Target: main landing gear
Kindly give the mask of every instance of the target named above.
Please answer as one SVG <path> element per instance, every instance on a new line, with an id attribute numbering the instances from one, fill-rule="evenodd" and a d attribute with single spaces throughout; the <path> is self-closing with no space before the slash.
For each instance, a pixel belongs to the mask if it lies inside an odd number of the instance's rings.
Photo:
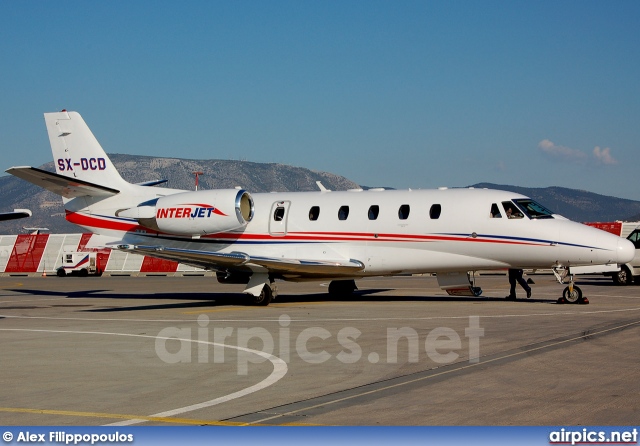
<path id="1" fill-rule="evenodd" d="M 567 277 L 569 278 L 569 284 L 563 291 L 563 295 L 556 301 L 560 304 L 568 303 L 575 304 L 588 304 L 589 300 L 583 296 L 582 290 L 578 286 L 574 284 L 574 275 L 570 271 L 569 267 L 556 267 L 552 269 L 555 276 L 559 283 L 564 284 Z"/>
<path id="2" fill-rule="evenodd" d="M 277 287 L 273 278 L 269 274 L 263 273 L 255 273 L 251 275 L 244 292 L 248 295 L 250 304 L 257 306 L 267 306 L 277 295 Z"/>
<path id="3" fill-rule="evenodd" d="M 273 299 L 276 292 L 271 287 L 275 288 L 275 285 L 269 284 L 264 284 L 264 285 L 259 295 L 255 296 L 250 294 L 250 304 L 257 306 L 267 306 Z"/>
<path id="4" fill-rule="evenodd" d="M 348 297 L 352 295 L 354 291 L 358 289 L 354 280 L 334 280 L 329 283 L 328 291 L 331 297 L 336 298 L 344 298 Z"/>

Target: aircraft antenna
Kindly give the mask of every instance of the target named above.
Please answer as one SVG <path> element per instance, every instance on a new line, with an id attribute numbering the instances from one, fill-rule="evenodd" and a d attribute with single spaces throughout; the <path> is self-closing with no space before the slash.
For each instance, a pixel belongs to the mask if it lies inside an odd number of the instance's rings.
<path id="1" fill-rule="evenodd" d="M 195 176 L 195 190 L 198 191 L 199 185 L 199 175 L 201 175 L 205 173 L 201 171 L 194 171 L 192 172 Z"/>

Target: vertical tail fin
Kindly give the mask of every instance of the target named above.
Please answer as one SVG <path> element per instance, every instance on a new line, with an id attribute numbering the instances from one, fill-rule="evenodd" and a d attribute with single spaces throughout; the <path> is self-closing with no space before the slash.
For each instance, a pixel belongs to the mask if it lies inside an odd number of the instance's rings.
<path id="1" fill-rule="evenodd" d="M 117 188 L 127 183 L 120 175 L 79 113 L 63 111 L 54 113 L 45 113 L 44 116 L 57 173 L 69 177 L 75 178 L 104 186 Z"/>

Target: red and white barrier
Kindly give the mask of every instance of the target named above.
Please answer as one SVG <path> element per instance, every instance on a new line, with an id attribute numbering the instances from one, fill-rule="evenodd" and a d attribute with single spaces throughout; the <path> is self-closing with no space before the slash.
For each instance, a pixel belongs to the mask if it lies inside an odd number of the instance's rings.
<path id="1" fill-rule="evenodd" d="M 640 226 L 640 222 L 637 221 L 633 222 L 628 222 L 617 221 L 613 222 L 589 222 L 584 224 L 606 231 L 624 238 L 626 238 L 636 229 Z"/>
<path id="2" fill-rule="evenodd" d="M 210 273 L 202 269 L 183 265 L 173 261 L 163 260 L 141 255 L 103 248 L 91 248 L 92 242 L 98 236 L 88 233 L 82 234 L 36 234 L 0 235 L 0 276 L 17 275 L 33 275 L 54 274 L 62 264 L 64 252 L 97 252 L 96 261 L 96 268 L 100 274 L 111 275 L 159 275 L 206 274 Z"/>

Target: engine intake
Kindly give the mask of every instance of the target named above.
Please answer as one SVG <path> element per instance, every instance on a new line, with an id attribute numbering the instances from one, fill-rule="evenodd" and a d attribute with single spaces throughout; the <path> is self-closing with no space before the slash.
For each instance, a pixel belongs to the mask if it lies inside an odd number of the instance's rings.
<path id="1" fill-rule="evenodd" d="M 254 202 L 248 191 L 233 189 L 220 189 L 203 191 L 185 192 L 167 196 L 141 204 L 137 207 L 119 211 L 116 215 L 136 219 L 142 226 L 159 231 L 179 235 L 189 235 L 193 236 L 232 231 L 244 228 L 252 219 L 254 214 Z"/>

